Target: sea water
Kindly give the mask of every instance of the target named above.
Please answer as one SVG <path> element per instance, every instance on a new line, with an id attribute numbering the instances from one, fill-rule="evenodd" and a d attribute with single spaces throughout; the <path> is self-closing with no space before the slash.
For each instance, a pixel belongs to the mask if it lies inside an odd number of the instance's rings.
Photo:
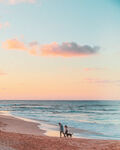
<path id="1" fill-rule="evenodd" d="M 41 125 L 45 128 L 48 128 L 52 130 L 56 131 L 60 128 L 58 128 L 58 123 L 60 122 L 64 125 L 68 125 L 68 127 L 71 127 L 73 134 L 78 137 L 90 138 L 103 139 L 116 139 L 120 140 L 120 101 L 102 101 L 104 100 L 98 101 L 38 101 L 34 100 L 30 101 L 23 101 L 18 100 L 14 101 L 10 100 L 11 101 L 2 100 L 4 101 L 0 101 L 0 110 L 1 112 L 6 111 L 11 114 L 15 116 L 21 117 L 38 121 L 39 122 L 44 124 Z"/>

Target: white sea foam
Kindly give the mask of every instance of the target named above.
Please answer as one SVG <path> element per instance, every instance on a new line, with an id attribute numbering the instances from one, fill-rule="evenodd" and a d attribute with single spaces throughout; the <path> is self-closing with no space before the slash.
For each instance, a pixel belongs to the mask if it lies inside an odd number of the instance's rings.
<path id="1" fill-rule="evenodd" d="M 9 111 L 0 111 L 0 115 L 11 116 L 12 116 Z"/>
<path id="2" fill-rule="evenodd" d="M 38 125 L 39 128 L 46 131 L 44 134 L 48 136 L 59 137 L 59 133 L 58 128 L 57 126 L 46 123 L 41 121 L 40 124 L 41 125 Z"/>
<path id="3" fill-rule="evenodd" d="M 87 132 L 82 132 L 84 137 L 94 138 L 103 138 L 106 136 L 107 139 L 114 139 L 119 138 L 120 140 L 120 129 L 119 131 L 120 123 L 120 102 L 118 101 L 59 101 L 9 101 L 0 101 L 0 110 L 1 110 L 0 114 L 5 115 L 9 115 L 21 119 L 25 121 L 34 122 L 41 124 L 40 128 L 44 128 L 44 130 L 47 130 L 46 133 L 47 134 L 55 132 L 53 135 L 55 135 L 56 131 L 59 133 L 58 128 L 56 128 L 55 123 L 57 126 L 59 121 L 60 122 L 69 126 L 70 127 L 81 129 Z M 80 131 L 78 134 L 79 138 L 81 136 Z M 102 133 L 96 135 L 93 131 L 97 133 Z M 39 121 L 39 120 L 43 120 L 44 122 Z M 47 125 L 49 124 L 53 125 L 51 126 Z"/>

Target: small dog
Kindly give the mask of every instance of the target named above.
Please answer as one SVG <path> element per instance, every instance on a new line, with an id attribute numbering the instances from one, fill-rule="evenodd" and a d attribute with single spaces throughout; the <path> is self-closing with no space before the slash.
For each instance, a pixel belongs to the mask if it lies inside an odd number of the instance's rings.
<path id="1" fill-rule="evenodd" d="M 64 137 L 72 137 L 72 133 L 69 133 L 68 128 L 68 126 L 66 124 L 64 127 L 65 130 Z"/>
<path id="2" fill-rule="evenodd" d="M 67 135 L 66 133 L 67 137 L 72 137 L 72 133 L 67 133 Z"/>

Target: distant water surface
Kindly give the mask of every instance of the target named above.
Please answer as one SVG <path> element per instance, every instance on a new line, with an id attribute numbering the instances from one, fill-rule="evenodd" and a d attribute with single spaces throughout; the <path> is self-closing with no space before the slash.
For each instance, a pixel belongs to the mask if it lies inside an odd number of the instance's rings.
<path id="1" fill-rule="evenodd" d="M 74 128 L 75 133 L 73 134 L 79 137 L 91 138 L 104 139 L 116 139 L 120 140 L 120 101 L 35 101 L 37 100 L 29 101 L 19 101 L 21 100 L 15 101 L 9 101 L 3 100 L 5 101 L 0 101 L 0 111 L 7 111 L 13 115 L 26 118 L 45 122 L 51 126 L 52 124 L 53 126 L 53 130 L 58 130 L 57 126 L 55 125 L 58 125 L 58 122 L 62 122 L 64 125 L 66 124 L 70 127 Z M 83 131 L 84 132 L 79 132 L 79 131 Z"/>

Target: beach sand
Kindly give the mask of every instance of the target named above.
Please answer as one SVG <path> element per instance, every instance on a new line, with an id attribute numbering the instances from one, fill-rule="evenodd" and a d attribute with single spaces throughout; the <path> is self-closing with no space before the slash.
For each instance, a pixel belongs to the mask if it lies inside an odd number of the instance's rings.
<path id="1" fill-rule="evenodd" d="M 73 138 L 65 138 L 53 137 L 49 137 L 44 135 L 45 131 L 44 130 L 40 130 L 38 126 L 38 123 L 27 121 L 23 121 L 25 120 L 15 118 L 11 116 L 1 115 L 0 116 L 0 150 L 120 150 L 120 141 L 114 140 L 99 140 L 93 139 Z"/>

